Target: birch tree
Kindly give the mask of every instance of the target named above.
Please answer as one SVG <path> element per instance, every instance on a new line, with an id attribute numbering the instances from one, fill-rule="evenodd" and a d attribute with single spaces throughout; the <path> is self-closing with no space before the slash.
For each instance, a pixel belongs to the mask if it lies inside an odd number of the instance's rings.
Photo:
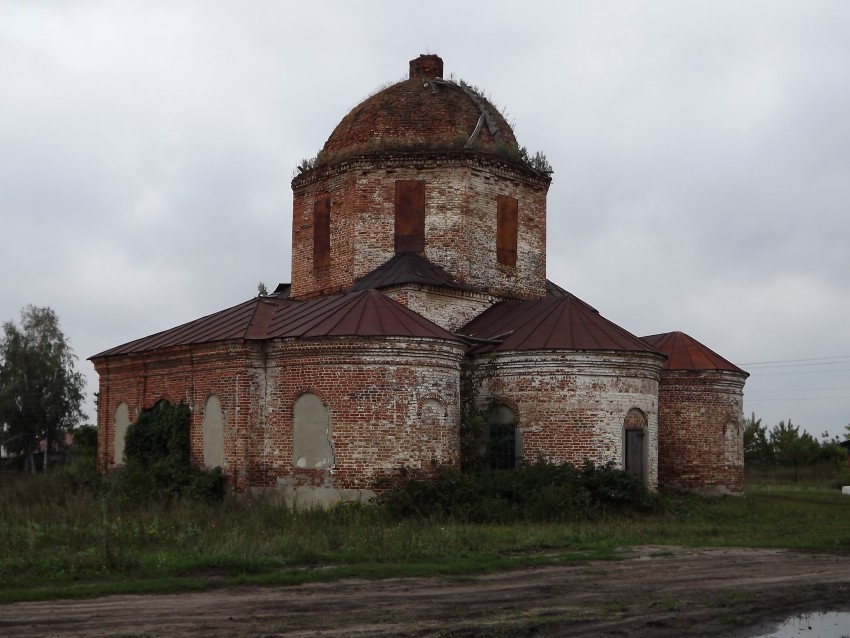
<path id="1" fill-rule="evenodd" d="M 84 396 L 84 376 L 75 369 L 76 357 L 60 327 L 58 316 L 51 308 L 28 305 L 21 312 L 20 325 L 5 321 L 0 339 L 0 424 L 4 424 L 5 446 L 8 451 L 24 454 L 26 470 L 35 471 L 34 455 L 40 442 L 44 445 L 44 468 L 47 469 L 49 452 L 63 448 L 65 433 L 77 424 L 82 416 L 81 407 Z"/>

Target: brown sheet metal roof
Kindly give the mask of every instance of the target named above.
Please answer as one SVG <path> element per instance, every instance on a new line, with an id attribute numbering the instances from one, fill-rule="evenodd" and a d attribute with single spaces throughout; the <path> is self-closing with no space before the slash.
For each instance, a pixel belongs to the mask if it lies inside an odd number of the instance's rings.
<path id="1" fill-rule="evenodd" d="M 671 370 L 688 370 L 697 371 L 716 370 L 737 372 L 749 376 L 746 372 L 733 364 L 695 339 L 682 332 L 676 331 L 667 333 L 642 337 L 642 339 L 667 355 L 667 360 L 664 367 Z"/>
<path id="2" fill-rule="evenodd" d="M 250 325 L 259 303 L 269 303 L 260 298 L 255 298 L 233 307 L 206 316 L 170 329 L 112 348 L 92 356 L 91 359 L 154 350 L 177 345 L 196 344 L 242 338 Z"/>
<path id="3" fill-rule="evenodd" d="M 561 297 L 570 295 L 570 293 L 562 287 L 547 279 L 546 280 L 546 295 L 549 296 Z"/>
<path id="4" fill-rule="evenodd" d="M 345 336 L 423 337 L 459 341 L 459 338 L 402 305 L 374 290 L 365 291 L 300 300 L 270 297 L 258 297 L 235 306 L 168 330 L 121 345 L 94 355 L 91 359 L 150 351 L 173 346 L 192 345 L 237 339 L 258 340 L 293 337 L 306 338 Z"/>
<path id="5" fill-rule="evenodd" d="M 573 296 L 570 292 L 550 280 L 546 279 L 546 296 L 553 297 L 560 297 Z M 584 303 L 590 308 L 595 311 L 597 310 L 585 302 Z"/>
<path id="6" fill-rule="evenodd" d="M 548 349 L 633 351 L 659 353 L 654 347 L 603 317 L 592 307 L 564 290 L 565 296 L 548 296 L 539 300 L 515 302 L 502 302 L 493 306 L 467 324 L 459 332 L 474 338 L 493 341 L 473 347 L 475 353 L 503 351 L 519 351 Z"/>
<path id="7" fill-rule="evenodd" d="M 279 283 L 273 292 L 267 296 L 282 298 L 289 298 L 291 291 L 291 283 Z"/>
<path id="8" fill-rule="evenodd" d="M 293 302 L 280 307 L 268 325 L 266 332 L 266 338 L 283 337 L 296 337 L 307 338 L 337 336 L 383 336 L 426 337 L 459 341 L 458 337 L 397 302 L 374 290 L 360 291 Z"/>
<path id="9" fill-rule="evenodd" d="M 466 285 L 461 284 L 451 275 L 442 268 L 416 253 L 410 252 L 402 252 L 395 255 L 388 261 L 356 281 L 350 289 L 351 292 L 369 289 L 378 289 L 398 285 L 414 283 L 435 286 L 442 286 L 457 289 L 468 289 Z"/>

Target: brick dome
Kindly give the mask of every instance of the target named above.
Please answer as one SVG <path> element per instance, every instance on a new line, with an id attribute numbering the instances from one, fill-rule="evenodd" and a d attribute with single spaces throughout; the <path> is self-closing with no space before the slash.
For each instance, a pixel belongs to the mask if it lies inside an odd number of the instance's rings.
<path id="1" fill-rule="evenodd" d="M 333 132 L 323 147 L 322 155 L 325 161 L 332 161 L 336 158 L 387 151 L 420 151 L 471 150 L 497 153 L 509 159 L 517 159 L 517 141 L 510 126 L 495 106 L 468 85 L 442 78 L 443 60 L 435 55 L 422 55 L 410 62 L 409 78 L 391 86 L 366 99 L 347 114 Z"/>

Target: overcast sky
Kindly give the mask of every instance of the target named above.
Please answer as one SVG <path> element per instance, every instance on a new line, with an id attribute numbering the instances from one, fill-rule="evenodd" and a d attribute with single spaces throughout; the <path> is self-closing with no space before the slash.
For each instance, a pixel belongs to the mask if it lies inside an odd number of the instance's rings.
<path id="1" fill-rule="evenodd" d="M 407 77 L 409 59 L 434 52 L 445 60 L 445 72 L 484 89 L 513 124 L 521 145 L 544 152 L 555 170 L 548 200 L 548 276 L 637 336 L 682 330 L 753 374 L 745 387 L 745 409 L 771 426 L 788 418 L 815 435 L 843 433 L 850 412 L 850 1 L 759 1 L 427 2 L 139 1 L 3 0 L 0 14 L 0 321 L 16 320 L 27 303 L 56 309 L 88 382 L 87 410 L 93 423 L 97 376 L 87 356 L 242 302 L 255 295 L 260 280 L 270 288 L 290 280 L 291 178 L 300 159 L 314 156 L 344 114 L 379 87 Z"/>

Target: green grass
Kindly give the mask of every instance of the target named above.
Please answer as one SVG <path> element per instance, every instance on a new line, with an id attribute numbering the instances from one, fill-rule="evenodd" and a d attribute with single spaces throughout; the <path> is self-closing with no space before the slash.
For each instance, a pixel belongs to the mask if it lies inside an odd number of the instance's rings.
<path id="1" fill-rule="evenodd" d="M 653 514 L 616 515 L 567 523 L 465 524 L 416 520 L 392 520 L 376 508 L 341 506 L 326 512 L 293 513 L 271 503 L 233 500 L 217 505 L 169 501 L 140 509 L 116 504 L 90 488 L 69 489 L 59 476 L 0 475 L 0 602 L 122 593 L 175 592 L 235 585 L 282 585 L 356 577 L 374 579 L 398 576 L 463 575 L 530 565 L 553 564 L 589 559 L 615 559 L 623 555 L 620 549 L 633 545 L 786 547 L 814 550 L 850 550 L 850 498 L 819 484 L 776 484 L 757 482 L 747 489 L 746 496 L 710 499 L 679 495 L 664 495 L 661 509 Z"/>

